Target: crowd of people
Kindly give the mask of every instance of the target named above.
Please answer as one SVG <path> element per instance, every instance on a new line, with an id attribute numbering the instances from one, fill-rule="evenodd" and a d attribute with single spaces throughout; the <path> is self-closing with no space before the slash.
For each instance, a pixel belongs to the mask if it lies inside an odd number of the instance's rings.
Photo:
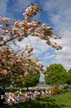
<path id="1" fill-rule="evenodd" d="M 49 92 L 48 90 L 28 90 L 30 91 L 20 92 L 22 91 L 17 91 L 13 93 L 11 92 L 0 91 L 0 104 L 14 104 L 22 102 L 24 102 L 28 101 L 29 102 L 41 99 L 41 97 L 47 96 Z"/>

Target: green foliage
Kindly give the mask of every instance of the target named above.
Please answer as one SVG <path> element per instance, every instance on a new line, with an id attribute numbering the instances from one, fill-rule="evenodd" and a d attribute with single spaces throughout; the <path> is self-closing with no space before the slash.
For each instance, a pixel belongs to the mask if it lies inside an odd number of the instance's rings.
<path id="1" fill-rule="evenodd" d="M 57 94 L 64 94 L 71 91 L 70 87 L 68 86 L 70 85 L 65 84 L 64 86 L 58 89 Z"/>
<path id="2" fill-rule="evenodd" d="M 60 64 L 51 64 L 47 69 L 45 73 L 45 82 L 48 84 L 55 85 L 64 84 L 66 79 L 66 71 L 62 65 Z"/>
<path id="3" fill-rule="evenodd" d="M 4 107 L 1 108 L 63 108 L 61 106 L 56 104 L 54 99 L 44 99 L 46 100 L 36 101 L 28 102 L 22 103 L 24 102 L 12 105 L 7 105 Z"/>
<path id="4" fill-rule="evenodd" d="M 37 70 L 36 72 L 28 73 L 28 71 L 25 75 L 23 80 L 24 82 L 25 87 L 29 87 L 36 86 L 37 83 L 39 82 L 40 74 Z"/>
<path id="5" fill-rule="evenodd" d="M 67 73 L 66 83 L 69 84 L 71 84 L 71 69 L 69 69 L 69 71 Z"/>

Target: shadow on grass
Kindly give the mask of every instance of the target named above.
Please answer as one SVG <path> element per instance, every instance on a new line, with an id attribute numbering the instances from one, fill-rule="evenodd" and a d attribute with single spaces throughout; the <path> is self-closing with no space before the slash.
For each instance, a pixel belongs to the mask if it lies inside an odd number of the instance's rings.
<path id="1" fill-rule="evenodd" d="M 4 105 L 0 107 L 1 108 L 64 108 L 61 106 L 56 104 L 55 101 L 56 100 L 50 99 L 44 99 L 42 100 L 29 102 L 22 102 L 17 104 L 9 105 Z"/>

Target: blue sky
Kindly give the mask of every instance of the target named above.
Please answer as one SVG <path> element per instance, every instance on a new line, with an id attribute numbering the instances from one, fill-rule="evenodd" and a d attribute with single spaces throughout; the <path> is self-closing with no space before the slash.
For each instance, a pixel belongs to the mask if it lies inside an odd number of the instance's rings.
<path id="1" fill-rule="evenodd" d="M 57 41 L 58 44 L 62 45 L 63 49 L 59 51 L 57 51 L 49 46 L 47 45 L 46 45 L 45 41 L 43 41 L 35 37 L 34 39 L 32 36 L 30 36 L 26 39 L 20 43 L 17 44 L 21 46 L 22 47 L 26 45 L 26 44 L 31 45 L 33 46 L 35 54 L 35 57 L 39 57 L 40 58 L 42 62 L 45 66 L 50 64 L 53 63 L 60 63 L 67 69 L 71 68 L 71 0 L 0 0 L 0 16 L 12 17 L 10 18 L 14 19 L 21 20 L 23 19 L 23 15 L 22 14 L 26 8 L 28 6 L 32 3 L 33 3 L 40 7 L 41 9 L 42 7 L 42 11 L 33 18 L 34 21 L 34 19 L 42 21 L 42 23 L 45 23 L 53 27 L 56 32 L 62 37 L 62 39 Z"/>

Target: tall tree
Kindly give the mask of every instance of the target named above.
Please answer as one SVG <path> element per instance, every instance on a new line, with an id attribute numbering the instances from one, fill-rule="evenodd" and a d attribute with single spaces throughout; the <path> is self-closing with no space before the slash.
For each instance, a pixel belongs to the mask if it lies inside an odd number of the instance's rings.
<path id="1" fill-rule="evenodd" d="M 33 70 L 34 73 L 35 68 L 38 69 L 43 66 L 39 65 L 37 65 L 37 60 L 29 57 L 33 54 L 32 53 L 33 48 L 29 48 L 27 46 L 23 52 L 23 55 L 22 53 L 20 58 L 20 55 L 16 55 L 14 51 L 11 48 L 11 46 L 12 44 L 17 45 L 17 41 L 21 41 L 25 38 L 29 36 L 28 35 L 36 36 L 43 40 L 46 40 L 46 43 L 51 46 L 57 49 L 58 50 L 62 48 L 61 46 L 56 44 L 55 42 L 51 42 L 49 38 L 60 39 L 60 36 L 59 36 L 54 32 L 52 28 L 51 28 L 47 25 L 46 24 L 42 24 L 42 22 L 38 21 L 32 21 L 31 18 L 37 14 L 37 13 L 41 11 L 41 9 L 35 5 L 33 4 L 31 5 L 24 11 L 23 16 L 24 14 L 24 19 L 21 21 L 13 20 L 13 22 L 10 18 L 4 17 L 0 17 L 0 82 L 4 81 L 5 83 L 5 79 L 10 79 L 10 75 L 12 76 L 11 79 L 16 76 L 19 75 L 18 79 L 20 77 L 21 77 L 22 74 L 23 76 L 23 72 L 31 72 L 31 69 L 33 69 L 29 67 L 34 67 Z M 8 82 L 11 80 L 6 81 Z M 24 52 L 28 51 L 27 52 L 27 53 Z M 9 78 L 8 77 L 9 75 Z"/>
<path id="2" fill-rule="evenodd" d="M 60 64 L 51 64 L 47 69 L 45 73 L 45 81 L 47 84 L 56 85 L 64 84 L 66 79 L 66 71 L 62 65 Z"/>

